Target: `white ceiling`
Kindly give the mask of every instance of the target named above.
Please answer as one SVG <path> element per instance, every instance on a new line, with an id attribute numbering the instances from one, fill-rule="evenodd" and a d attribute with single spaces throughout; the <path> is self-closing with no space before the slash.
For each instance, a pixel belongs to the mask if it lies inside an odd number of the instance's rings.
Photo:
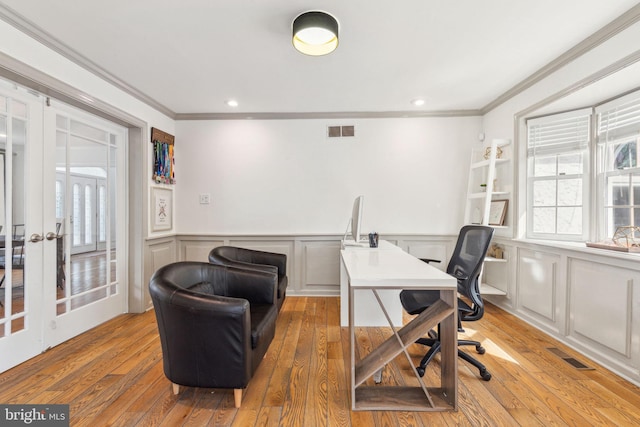
<path id="1" fill-rule="evenodd" d="M 448 0 L 404 0 L 400 1 L 342 0 L 113 0 L 105 1 L 73 0 L 0 0 L 0 12 L 17 17 L 28 27 L 44 32 L 96 69 L 106 72 L 111 79 L 122 82 L 172 113 L 311 113 L 479 110 L 637 4 L 636 0 Z M 326 10 L 338 18 L 340 25 L 340 45 L 334 53 L 321 57 L 309 57 L 296 52 L 291 44 L 291 22 L 299 13 L 313 9 Z M 417 108 L 409 104 L 413 98 L 425 98 L 425 105 Z M 224 103 L 229 98 L 238 99 L 239 106 L 232 109 Z"/>

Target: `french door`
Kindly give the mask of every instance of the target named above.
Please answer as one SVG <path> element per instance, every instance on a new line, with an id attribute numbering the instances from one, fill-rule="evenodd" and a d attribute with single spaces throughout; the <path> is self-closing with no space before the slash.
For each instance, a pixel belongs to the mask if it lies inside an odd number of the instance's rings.
<path id="1" fill-rule="evenodd" d="M 38 96 L 0 82 L 0 156 L 5 179 L 0 218 L 0 236 L 4 249 L 0 248 L 0 272 L 4 277 L 0 290 L 0 372 L 97 325 L 125 311 L 126 292 L 125 279 L 125 210 L 124 201 L 126 134 L 124 128 L 56 102 Z M 75 247 L 81 247 L 81 253 L 76 254 Z"/>
<path id="2" fill-rule="evenodd" d="M 37 97 L 11 87 L 0 80 L 0 148 L 2 155 L 3 182 L 0 186 L 0 199 L 2 206 L 0 238 L 0 262 L 2 282 L 0 288 L 0 372 L 40 353 L 44 349 L 43 328 L 45 297 L 43 290 L 45 254 L 53 254 L 53 242 L 41 239 L 44 220 L 42 205 L 43 161 L 42 138 L 43 112 L 41 100 Z"/>

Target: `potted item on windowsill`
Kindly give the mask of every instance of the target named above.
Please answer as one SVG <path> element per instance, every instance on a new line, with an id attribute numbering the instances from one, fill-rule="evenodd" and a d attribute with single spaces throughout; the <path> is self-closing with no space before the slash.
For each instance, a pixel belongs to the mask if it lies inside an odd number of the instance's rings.
<path id="1" fill-rule="evenodd" d="M 640 235 L 640 226 L 619 226 L 616 230 L 612 239 L 610 239 L 600 242 L 586 242 L 587 247 L 606 249 L 624 252 L 633 252 L 637 253 L 640 252 L 640 242 L 637 240 Z"/>
<path id="2" fill-rule="evenodd" d="M 482 192 L 486 192 L 487 186 L 487 184 L 480 184 L 481 193 Z"/>

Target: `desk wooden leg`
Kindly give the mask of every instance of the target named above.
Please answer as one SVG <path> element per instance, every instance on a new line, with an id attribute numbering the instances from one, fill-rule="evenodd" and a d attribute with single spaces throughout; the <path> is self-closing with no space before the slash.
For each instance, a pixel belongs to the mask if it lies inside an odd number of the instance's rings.
<path id="1" fill-rule="evenodd" d="M 441 386 L 449 404 L 453 406 L 457 411 L 457 370 L 458 366 L 457 355 L 457 296 L 455 291 L 444 290 L 440 292 L 440 298 L 454 308 L 453 314 L 445 318 L 440 324 L 441 358 Z"/>

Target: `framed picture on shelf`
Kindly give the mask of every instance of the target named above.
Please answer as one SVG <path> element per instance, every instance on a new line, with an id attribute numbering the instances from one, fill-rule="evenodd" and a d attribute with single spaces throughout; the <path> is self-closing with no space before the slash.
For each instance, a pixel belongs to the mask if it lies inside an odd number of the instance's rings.
<path id="1" fill-rule="evenodd" d="M 154 187 L 152 189 L 152 210 L 153 214 L 152 223 L 152 231 L 163 231 L 172 229 L 172 189 L 168 188 Z"/>
<path id="2" fill-rule="evenodd" d="M 508 204 L 507 198 L 502 200 L 491 200 L 488 222 L 489 225 L 503 226 L 505 221 Z"/>

